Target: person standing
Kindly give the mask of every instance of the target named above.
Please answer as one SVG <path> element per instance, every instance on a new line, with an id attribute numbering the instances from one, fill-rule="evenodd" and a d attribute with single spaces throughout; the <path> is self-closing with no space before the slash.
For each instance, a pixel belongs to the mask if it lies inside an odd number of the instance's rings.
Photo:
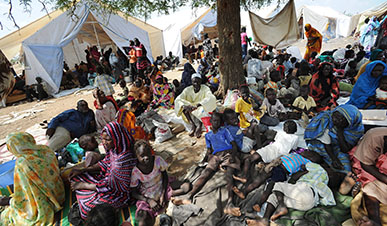
<path id="1" fill-rule="evenodd" d="M 248 43 L 250 47 L 251 45 L 250 40 L 249 40 L 246 32 L 246 28 L 244 27 L 242 27 L 241 32 L 241 36 L 242 52 L 242 60 L 246 57 L 247 53 L 247 45 Z"/>
<path id="2" fill-rule="evenodd" d="M 136 38 L 134 40 L 134 46 L 137 59 L 137 68 L 138 76 L 142 77 L 140 78 L 145 78 L 145 71 L 149 64 L 149 60 L 147 58 L 147 51 L 142 43 Z"/>
<path id="3" fill-rule="evenodd" d="M 320 52 L 322 45 L 322 35 L 314 28 L 309 24 L 306 24 L 305 27 L 305 35 L 307 39 L 307 43 L 306 50 L 304 57 L 305 60 L 308 61 L 312 52 L 315 52 L 320 53 Z"/>

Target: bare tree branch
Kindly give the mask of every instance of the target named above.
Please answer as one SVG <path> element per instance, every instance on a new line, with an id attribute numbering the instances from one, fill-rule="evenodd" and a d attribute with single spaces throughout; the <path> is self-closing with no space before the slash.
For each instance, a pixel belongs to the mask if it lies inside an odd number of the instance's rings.
<path id="1" fill-rule="evenodd" d="M 0 24 L 1 30 L 3 30 L 3 26 L 0 20 Z"/>
<path id="2" fill-rule="evenodd" d="M 14 23 L 14 26 L 18 28 L 19 30 L 20 28 L 16 22 L 12 14 L 12 6 L 13 8 L 12 4 L 12 0 L 9 0 L 8 4 L 9 4 L 8 18 Z"/>
<path id="3" fill-rule="evenodd" d="M 43 12 L 44 10 L 50 19 L 50 16 L 44 1 L 40 0 L 37 1 L 42 4 L 43 8 L 42 10 Z"/>

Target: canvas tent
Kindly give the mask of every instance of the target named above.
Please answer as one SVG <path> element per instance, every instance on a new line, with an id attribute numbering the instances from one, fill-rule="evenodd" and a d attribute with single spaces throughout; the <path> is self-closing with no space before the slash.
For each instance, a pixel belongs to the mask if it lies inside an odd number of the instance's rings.
<path id="1" fill-rule="evenodd" d="M 152 61 L 152 56 L 156 56 L 164 53 L 164 47 L 162 31 L 133 17 L 124 17 L 122 13 L 108 15 L 104 17 L 92 11 L 85 5 L 79 5 L 74 13 L 76 16 L 71 17 L 68 13 L 57 10 L 20 29 L 0 39 L 0 47 L 8 58 L 13 58 L 18 55 L 22 46 L 22 50 L 26 66 L 26 80 L 27 84 L 34 83 L 36 75 L 42 77 L 49 85 L 52 89 L 51 92 L 58 92 L 62 75 L 63 59 L 72 67 L 74 63 L 78 63 L 85 58 L 84 48 L 88 45 L 114 45 L 120 48 L 128 45 L 128 40 L 132 39 L 136 36 L 144 45 L 148 51 L 148 58 Z"/>
<path id="2" fill-rule="evenodd" d="M 360 13 L 354 16 L 353 17 L 353 25 L 356 29 L 356 31 L 360 31 L 359 30 L 362 25 L 364 25 L 364 21 L 366 18 L 370 18 L 374 16 L 378 18 L 386 14 L 387 10 L 387 2 L 385 2 L 373 8 Z"/>
<path id="3" fill-rule="evenodd" d="M 303 18 L 303 28 L 306 24 L 310 24 L 322 34 L 324 40 L 327 40 L 340 37 L 346 37 L 352 34 L 353 29 L 350 28 L 351 22 L 351 18 L 339 12 L 328 7 L 318 6 L 302 6 L 298 11 L 298 18 Z"/>
<path id="4" fill-rule="evenodd" d="M 277 48 L 281 48 L 286 47 L 298 40 L 299 36 L 299 31 L 296 13 L 295 7 L 294 0 L 291 0 L 286 4 L 282 10 L 272 17 L 266 18 L 261 17 L 251 12 L 249 12 L 251 24 L 252 29 L 255 41 L 259 43 L 273 46 Z"/>

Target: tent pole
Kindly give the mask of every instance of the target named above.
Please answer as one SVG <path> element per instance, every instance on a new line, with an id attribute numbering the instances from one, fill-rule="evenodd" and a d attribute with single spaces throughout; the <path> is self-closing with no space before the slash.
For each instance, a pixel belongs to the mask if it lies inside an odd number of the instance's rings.
<path id="1" fill-rule="evenodd" d="M 100 50 L 101 48 L 98 36 L 96 30 L 94 23 L 92 23 L 94 32 L 96 37 L 97 43 Z"/>

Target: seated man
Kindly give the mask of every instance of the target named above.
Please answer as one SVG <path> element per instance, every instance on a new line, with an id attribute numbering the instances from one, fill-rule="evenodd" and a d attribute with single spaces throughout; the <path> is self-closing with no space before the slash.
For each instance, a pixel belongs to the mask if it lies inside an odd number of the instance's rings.
<path id="1" fill-rule="evenodd" d="M 79 100 L 77 103 L 77 110 L 73 109 L 67 110 L 63 112 L 51 120 L 48 126 L 46 133 L 48 140 L 48 145 L 53 151 L 57 151 L 66 146 L 72 139 L 81 137 L 82 135 L 90 133 L 95 132 L 96 128 L 96 125 L 94 113 L 88 106 L 87 102 L 84 100 Z"/>
<path id="2" fill-rule="evenodd" d="M 183 91 L 175 100 L 175 112 L 177 116 L 182 116 L 184 121 L 188 122 L 192 127 L 192 133 L 191 131 L 190 136 L 196 135 L 197 139 L 201 137 L 202 129 L 202 125 L 201 118 L 205 117 L 209 115 L 208 113 L 213 111 L 216 107 L 216 97 L 212 93 L 209 87 L 201 84 L 202 80 L 200 74 L 194 73 L 191 78 L 192 78 L 192 86 L 186 87 Z"/>
<path id="3" fill-rule="evenodd" d="M 168 70 L 175 68 L 177 65 L 178 67 L 179 61 L 179 57 L 175 56 L 172 55 L 172 52 L 169 52 L 168 56 L 163 60 L 163 62 L 166 66 L 165 69 Z"/>

